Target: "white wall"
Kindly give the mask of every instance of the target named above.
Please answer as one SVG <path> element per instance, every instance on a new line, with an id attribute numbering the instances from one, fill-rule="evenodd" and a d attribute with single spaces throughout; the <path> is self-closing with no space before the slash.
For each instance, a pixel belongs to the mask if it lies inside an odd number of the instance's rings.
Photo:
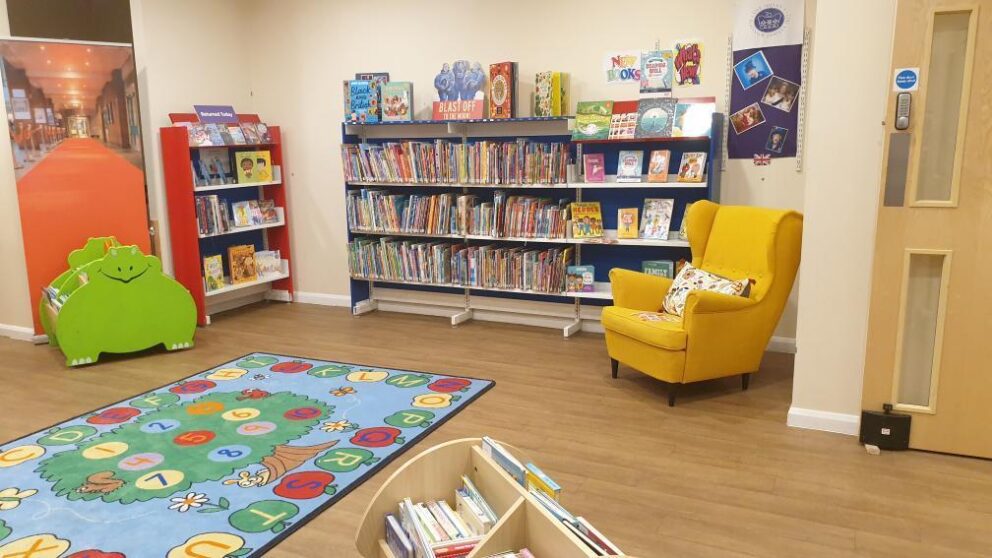
<path id="1" fill-rule="evenodd" d="M 856 433 L 860 410 L 876 220 L 883 145 L 883 121 L 890 84 L 890 67 L 896 0 L 830 0 L 817 6 L 807 136 L 804 249 L 797 337 L 798 352 L 795 364 L 791 425 Z M 857 97 L 852 97 L 851 86 L 857 83 Z"/>
<path id="2" fill-rule="evenodd" d="M 525 14 L 502 23 L 491 2 L 469 0 L 458 3 L 384 1 L 376 7 L 390 16 L 375 18 L 373 34 L 367 25 L 351 23 L 369 21 L 368 6 L 360 2 L 286 1 L 252 0 L 255 29 L 276 21 L 293 33 L 257 35 L 259 46 L 252 59 L 267 72 L 254 73 L 252 85 L 256 107 L 264 120 L 281 125 L 285 134 L 296 286 L 300 292 L 339 295 L 348 294 L 342 176 L 339 157 L 342 104 L 341 81 L 359 71 L 389 71 L 393 80 L 413 81 L 416 116 L 429 118 L 434 91 L 432 83 L 441 63 L 459 58 L 489 62 L 501 60 L 518 60 L 520 107 L 529 115 L 528 98 L 536 71 L 554 69 L 571 73 L 571 101 L 606 98 L 637 98 L 636 86 L 607 85 L 602 75 L 602 59 L 609 50 L 648 48 L 659 38 L 667 46 L 678 40 L 700 40 L 705 47 L 701 86 L 676 89 L 675 95 L 717 96 L 718 107 L 723 107 L 727 70 L 727 39 L 732 30 L 734 2 L 727 0 L 700 0 L 671 18 L 673 7 L 653 0 L 626 0 L 620 3 L 631 16 L 623 19 L 622 33 L 613 33 L 611 24 L 591 20 L 608 5 L 600 1 L 554 1 L 508 0 L 498 4 L 501 14 Z M 755 168 L 751 161 L 730 161 L 723 179 L 724 202 L 802 208 L 803 176 L 795 171 L 794 160 L 781 160 L 769 167 Z M 777 335 L 794 338 L 795 296 Z"/>

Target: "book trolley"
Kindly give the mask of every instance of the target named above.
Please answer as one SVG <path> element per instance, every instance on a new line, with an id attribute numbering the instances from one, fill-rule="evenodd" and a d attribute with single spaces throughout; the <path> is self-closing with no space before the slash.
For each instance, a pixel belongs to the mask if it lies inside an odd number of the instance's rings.
<path id="1" fill-rule="evenodd" d="M 395 558 L 385 540 L 384 516 L 396 510 L 397 503 L 408 497 L 415 501 L 446 498 L 461 485 L 461 475 L 469 476 L 500 519 L 467 558 L 480 558 L 511 549 L 528 548 L 538 557 L 581 558 L 598 556 L 549 512 L 523 487 L 482 450 L 482 440 L 477 437 L 452 441 L 435 446 L 412 458 L 387 479 L 368 505 L 356 536 L 356 547 L 363 558 Z"/>
<path id="2" fill-rule="evenodd" d="M 561 328 L 566 338 L 583 329 L 584 321 L 598 320 L 586 310 L 607 305 L 612 301 L 608 273 L 614 266 L 640 271 L 642 260 L 690 258 L 689 244 L 677 234 L 687 204 L 703 199 L 719 199 L 720 183 L 719 163 L 722 152 L 723 114 L 714 113 L 708 136 L 689 137 L 641 138 L 602 140 L 572 140 L 573 117 L 539 117 L 492 120 L 342 123 L 343 144 L 373 144 L 409 140 L 430 141 L 441 139 L 468 144 L 483 140 L 512 141 L 522 137 L 535 142 L 563 142 L 569 144 L 570 163 L 568 182 L 555 184 L 437 184 L 345 181 L 345 191 L 366 188 L 385 189 L 392 193 L 434 194 L 456 192 L 489 195 L 496 191 L 601 202 L 605 238 L 523 238 L 449 234 L 437 235 L 408 233 L 349 231 L 348 240 L 373 237 L 411 237 L 423 239 L 452 239 L 468 244 L 493 244 L 545 248 L 561 245 L 575 246 L 572 265 L 595 265 L 595 284 L 593 292 L 569 292 L 553 293 L 446 284 L 426 284 L 351 276 L 350 287 L 353 315 L 361 315 L 381 308 L 449 317 L 453 326 L 475 318 L 487 319 L 495 313 L 516 314 L 527 318 L 504 321 Z M 617 239 L 617 208 L 642 208 L 645 198 L 667 198 L 675 200 L 669 240 L 643 239 Z M 651 149 L 669 149 L 669 183 L 615 181 L 619 151 L 643 149 L 645 166 Z M 704 182 L 698 183 L 674 182 L 684 152 L 707 152 Z M 583 153 L 604 153 L 607 177 L 605 182 L 586 182 L 580 173 Z M 417 293 L 455 293 L 463 296 L 456 301 L 439 304 Z M 495 303 L 509 301 L 508 309 Z"/>
<path id="3" fill-rule="evenodd" d="M 279 126 L 268 126 L 271 143 L 255 145 L 235 145 L 219 146 L 230 150 L 266 150 L 270 152 L 273 169 L 272 181 L 196 186 L 193 174 L 193 153 L 201 147 L 190 146 L 187 129 L 180 125 L 160 129 L 169 220 L 169 229 L 175 278 L 192 293 L 197 309 L 197 323 L 202 326 L 210 324 L 210 315 L 261 300 L 292 301 L 293 285 L 290 275 L 291 250 L 289 233 L 281 132 Z M 196 197 L 205 194 L 223 194 L 228 202 L 263 199 L 274 200 L 279 217 L 277 222 L 236 228 L 213 234 L 201 234 L 197 223 Z M 203 256 L 222 254 L 225 269 L 229 269 L 227 254 L 228 246 L 252 244 L 256 250 L 279 250 L 282 259 L 280 272 L 261 275 L 255 281 L 233 284 L 227 276 L 223 287 L 207 291 L 204 282 Z M 194 114 L 169 115 L 177 122 L 197 120 Z M 237 115 L 242 122 L 259 122 L 257 115 Z"/>

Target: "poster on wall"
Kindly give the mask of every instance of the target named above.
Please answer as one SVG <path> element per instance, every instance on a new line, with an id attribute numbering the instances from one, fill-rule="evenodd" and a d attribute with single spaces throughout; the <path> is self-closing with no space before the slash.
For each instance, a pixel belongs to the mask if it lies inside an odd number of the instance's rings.
<path id="1" fill-rule="evenodd" d="M 676 84 L 682 86 L 701 84 L 703 47 L 700 42 L 678 42 L 674 46 L 675 56 L 674 63 Z"/>
<path id="2" fill-rule="evenodd" d="M 802 89 L 802 57 L 804 21 L 804 8 L 802 0 L 738 0 L 733 48 L 728 138 L 728 157 L 738 159 L 753 159 L 756 164 L 768 164 L 772 158 L 796 157 L 799 116 L 799 100 Z"/>
<path id="3" fill-rule="evenodd" d="M 640 94 L 671 93 L 674 76 L 674 53 L 670 50 L 652 50 L 641 52 Z"/>
<path id="4" fill-rule="evenodd" d="M 604 68 L 607 84 L 641 83 L 641 51 L 619 51 L 607 54 L 604 58 Z"/>
<path id="5" fill-rule="evenodd" d="M 4 94 L 11 102 L 10 138 L 29 289 L 36 333 L 43 333 L 39 311 L 45 287 L 68 268 L 67 257 L 72 250 L 84 245 L 90 237 L 115 236 L 123 245 L 135 245 L 147 255 L 151 252 L 144 168 L 140 137 L 127 123 L 140 121 L 137 102 L 125 103 L 125 91 L 138 89 L 132 45 L 40 41 L 27 39 L 0 39 Z M 72 71 L 74 65 L 86 63 L 86 72 Z"/>

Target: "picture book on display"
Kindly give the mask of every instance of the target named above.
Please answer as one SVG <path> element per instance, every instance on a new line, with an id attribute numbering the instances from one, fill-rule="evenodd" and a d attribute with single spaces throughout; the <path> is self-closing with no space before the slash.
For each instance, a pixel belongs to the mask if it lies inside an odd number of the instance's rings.
<path id="1" fill-rule="evenodd" d="M 605 155 L 602 153 L 597 153 L 593 154 L 583 154 L 583 164 L 585 181 L 592 183 L 600 183 L 605 181 Z"/>
<path id="2" fill-rule="evenodd" d="M 685 152 L 682 157 L 681 163 L 679 167 L 678 182 L 697 183 L 702 182 L 704 176 L 707 154 L 704 152 Z"/>
<path id="3" fill-rule="evenodd" d="M 670 278 L 674 278 L 674 262 L 671 260 L 647 260 L 642 262 L 642 272 L 646 274 Z"/>
<path id="4" fill-rule="evenodd" d="M 346 122 L 363 123 L 379 123 L 379 89 L 376 83 L 366 80 L 352 80 L 343 82 L 347 89 L 347 97 L 349 104 L 346 118 Z"/>
<path id="5" fill-rule="evenodd" d="M 694 203 L 691 202 L 686 203 L 679 231 L 679 237 L 683 240 L 688 240 L 687 227 L 687 217 L 689 210 Z"/>
<path id="6" fill-rule="evenodd" d="M 615 101 L 613 104 L 613 113 L 611 119 L 608 139 L 626 139 L 635 138 L 638 115 L 638 100 L 629 100 L 627 101 Z"/>
<path id="7" fill-rule="evenodd" d="M 600 202 L 571 202 L 570 207 L 572 219 L 572 238 L 599 238 L 603 237 L 603 223 Z"/>
<path id="8" fill-rule="evenodd" d="M 564 116 L 568 106 L 567 90 L 568 86 L 568 74 L 563 72 L 546 71 L 535 74 L 535 88 L 533 117 L 545 117 Z"/>
<path id="9" fill-rule="evenodd" d="M 413 84 L 410 82 L 388 82 L 381 85 L 381 105 L 382 119 L 385 122 L 400 121 L 411 121 L 413 118 Z"/>
<path id="10" fill-rule="evenodd" d="M 224 148 L 204 148 L 196 151 L 192 154 L 195 173 L 194 177 L 197 185 L 219 185 L 235 183 L 235 177 L 232 169 L 230 151 Z"/>
<path id="11" fill-rule="evenodd" d="M 695 99 L 681 99 L 676 106 L 672 137 L 701 137 L 710 135 L 712 127 L 712 118 L 716 108 L 715 100 L 711 97 Z"/>
<path id="12" fill-rule="evenodd" d="M 516 106 L 517 62 L 500 62 L 489 65 L 489 119 L 502 119 L 513 118 L 517 111 Z"/>
<path id="13" fill-rule="evenodd" d="M 255 249 L 254 245 L 242 245 L 232 246 L 228 248 L 228 258 L 230 269 L 231 283 L 234 285 L 257 280 L 257 273 L 255 259 Z"/>
<path id="14" fill-rule="evenodd" d="M 610 131 L 610 122 L 613 109 L 613 101 L 582 101 L 577 103 L 575 125 L 573 132 L 573 139 L 579 140 L 584 139 L 607 139 Z"/>
<path id="15" fill-rule="evenodd" d="M 255 123 L 246 123 L 241 123 L 241 128 L 247 145 L 257 145 L 262 143 L 262 141 Z"/>
<path id="16" fill-rule="evenodd" d="M 638 151 L 624 150 L 619 152 L 618 156 L 617 173 L 617 182 L 642 182 L 642 163 L 643 151 Z"/>
<path id="17" fill-rule="evenodd" d="M 219 289 L 225 286 L 222 256 L 218 255 L 208 256 L 203 258 L 205 289 L 207 292 Z"/>
<path id="18" fill-rule="evenodd" d="M 594 292 L 594 282 L 595 268 L 591 265 L 583 265 L 579 266 L 567 266 L 566 292 Z M 560 487 L 550 479 L 546 478 L 534 464 L 527 464 L 525 475 L 528 487 L 535 487 L 551 495 L 557 500 L 560 492 Z"/>
<path id="19" fill-rule="evenodd" d="M 234 145 L 245 145 L 247 142 L 247 140 L 243 130 L 240 125 L 234 124 L 227 125 L 228 134 L 232 139 Z"/>
<path id="20" fill-rule="evenodd" d="M 648 182 L 659 182 L 663 183 L 668 181 L 668 172 L 670 161 L 670 150 L 653 150 L 651 152 L 648 164 Z"/>
<path id="21" fill-rule="evenodd" d="M 277 274 L 282 272 L 281 255 L 279 250 L 263 250 L 255 252 L 255 262 L 258 275 L 263 276 Z"/>
<path id="22" fill-rule="evenodd" d="M 668 239 L 674 203 L 674 199 L 655 199 L 649 198 L 644 201 L 641 224 L 641 238 L 664 240 Z"/>
<path id="23" fill-rule="evenodd" d="M 617 238 L 622 239 L 635 239 L 639 237 L 638 208 L 618 208 L 618 227 Z"/>
<path id="24" fill-rule="evenodd" d="M 672 98 L 644 98 L 639 100 L 638 109 L 638 117 L 635 138 L 648 138 L 671 137 L 677 101 Z"/>
<path id="25" fill-rule="evenodd" d="M 223 146 L 228 145 L 223 134 L 220 132 L 223 126 L 224 133 L 229 137 L 226 126 L 215 124 L 204 124 L 209 141 L 208 145 L 215 146 Z"/>
<path id="26" fill-rule="evenodd" d="M 242 152 L 234 152 L 235 164 L 238 177 L 238 183 L 269 182 L 273 179 L 271 164 L 271 156 L 269 151 L 246 151 Z"/>
<path id="27" fill-rule="evenodd" d="M 673 63 L 674 53 L 670 50 L 653 50 L 641 52 L 641 67 L 640 94 L 667 93 L 671 92 L 674 75 L 674 67 Z"/>

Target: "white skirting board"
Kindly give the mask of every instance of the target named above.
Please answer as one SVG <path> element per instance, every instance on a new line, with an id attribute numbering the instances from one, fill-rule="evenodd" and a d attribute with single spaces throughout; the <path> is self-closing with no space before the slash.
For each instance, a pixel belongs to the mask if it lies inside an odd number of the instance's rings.
<path id="1" fill-rule="evenodd" d="M 351 303 L 350 295 L 327 294 L 323 293 L 302 292 L 296 291 L 294 294 L 294 301 L 301 303 L 340 307 L 349 307 Z"/>
<path id="2" fill-rule="evenodd" d="M 19 326 L 4 324 L 0 324 L 0 336 L 6 337 L 17 340 L 37 342 L 35 333 L 32 327 Z"/>
<path id="3" fill-rule="evenodd" d="M 789 409 L 787 422 L 788 426 L 792 427 L 830 432 L 855 436 L 859 435 L 860 416 L 811 409 L 799 408 L 794 406 Z"/>

